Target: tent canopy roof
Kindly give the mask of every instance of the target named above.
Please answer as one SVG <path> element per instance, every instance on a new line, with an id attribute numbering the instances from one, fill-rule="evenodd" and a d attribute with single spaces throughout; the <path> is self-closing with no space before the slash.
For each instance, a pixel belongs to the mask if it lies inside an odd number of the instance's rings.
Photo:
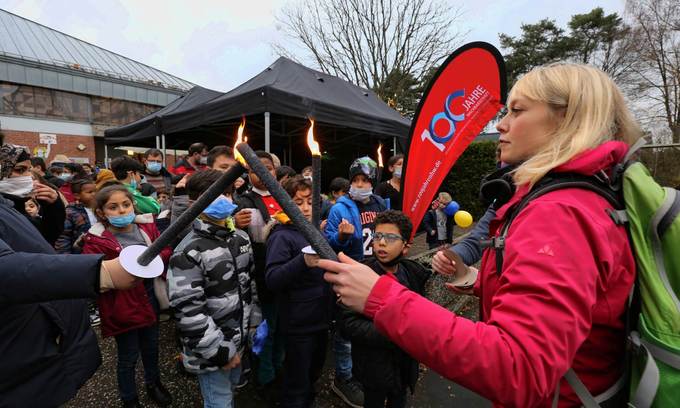
<path id="1" fill-rule="evenodd" d="M 339 78 L 306 67 L 281 56 L 273 64 L 257 75 L 229 92 L 222 94 L 201 88 L 200 96 L 193 97 L 195 88 L 185 97 L 161 110 L 134 123 L 106 131 L 107 144 L 128 143 L 150 138 L 162 133 L 171 138 L 175 134 L 203 126 L 213 126 L 246 116 L 268 113 L 299 119 L 310 117 L 323 124 L 357 130 L 380 137 L 397 137 L 403 139 L 408 137 L 410 121 L 380 100 L 374 92 L 359 87 Z M 133 125 L 146 121 L 150 117 L 157 123 L 158 127 L 140 129 Z"/>

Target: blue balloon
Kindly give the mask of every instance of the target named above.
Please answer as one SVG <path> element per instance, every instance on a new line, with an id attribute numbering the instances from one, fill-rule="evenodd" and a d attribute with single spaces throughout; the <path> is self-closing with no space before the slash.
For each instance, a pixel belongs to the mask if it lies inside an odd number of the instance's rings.
<path id="1" fill-rule="evenodd" d="M 450 217 L 454 215 L 460 208 L 459 204 L 455 201 L 451 201 L 444 209 L 445 214 Z"/>

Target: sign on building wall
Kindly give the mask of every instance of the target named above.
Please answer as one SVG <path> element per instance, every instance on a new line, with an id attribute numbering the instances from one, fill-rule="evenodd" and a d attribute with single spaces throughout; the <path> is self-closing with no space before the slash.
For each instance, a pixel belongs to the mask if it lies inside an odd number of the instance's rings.
<path id="1" fill-rule="evenodd" d="M 50 145 L 57 144 L 57 135 L 55 134 L 40 133 L 39 136 L 39 140 L 40 144 Z"/>

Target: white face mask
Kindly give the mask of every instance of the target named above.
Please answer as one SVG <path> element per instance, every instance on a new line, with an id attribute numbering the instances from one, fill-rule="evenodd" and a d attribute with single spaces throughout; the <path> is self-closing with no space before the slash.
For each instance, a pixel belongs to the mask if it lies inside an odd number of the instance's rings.
<path id="1" fill-rule="evenodd" d="M 29 195 L 33 190 L 33 180 L 31 176 L 21 176 L 17 177 L 5 178 L 0 181 L 0 193 L 3 193 L 20 197 L 25 197 Z"/>

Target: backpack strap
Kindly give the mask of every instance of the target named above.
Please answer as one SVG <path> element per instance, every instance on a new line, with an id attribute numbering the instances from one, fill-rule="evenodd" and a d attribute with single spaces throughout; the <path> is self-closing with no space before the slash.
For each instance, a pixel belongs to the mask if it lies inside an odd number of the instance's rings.
<path id="1" fill-rule="evenodd" d="M 608 177 L 603 173 L 596 176 L 586 176 L 575 174 L 563 174 L 555 173 L 547 176 L 536 184 L 509 212 L 507 218 L 500 231 L 499 235 L 483 242 L 482 247 L 492 247 L 496 254 L 496 271 L 499 276 L 502 272 L 503 258 L 506 238 L 512 223 L 522 210 L 533 200 L 552 191 L 569 188 L 578 188 L 592 191 L 606 199 L 613 208 L 606 211 L 617 225 L 621 225 L 627 222 L 622 198 L 619 192 L 612 188 Z"/>

